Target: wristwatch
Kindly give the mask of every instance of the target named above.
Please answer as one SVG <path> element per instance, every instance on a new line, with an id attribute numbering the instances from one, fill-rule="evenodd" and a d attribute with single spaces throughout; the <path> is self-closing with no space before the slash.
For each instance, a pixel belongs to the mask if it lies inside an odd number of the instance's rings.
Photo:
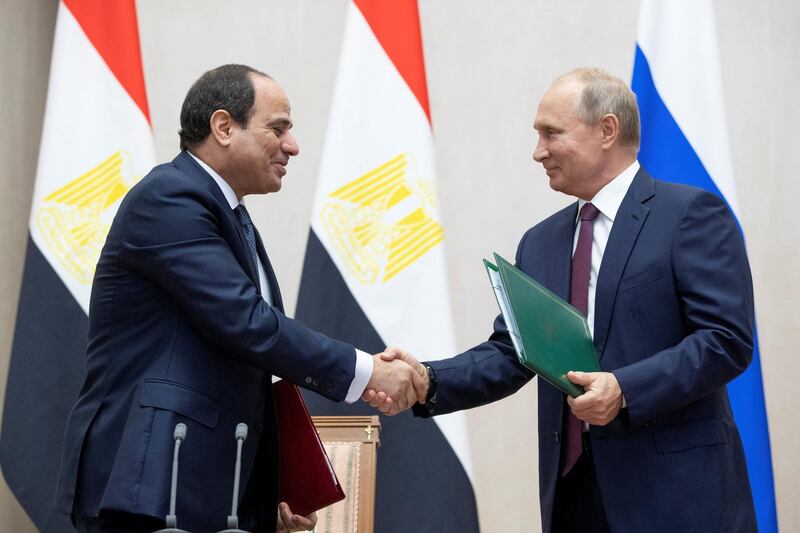
<path id="1" fill-rule="evenodd" d="M 437 385 L 438 383 L 434 369 L 426 363 L 421 363 L 426 369 L 428 374 L 429 382 L 427 394 L 426 399 L 426 405 L 430 410 L 434 406 L 436 401 L 436 397 Z"/>

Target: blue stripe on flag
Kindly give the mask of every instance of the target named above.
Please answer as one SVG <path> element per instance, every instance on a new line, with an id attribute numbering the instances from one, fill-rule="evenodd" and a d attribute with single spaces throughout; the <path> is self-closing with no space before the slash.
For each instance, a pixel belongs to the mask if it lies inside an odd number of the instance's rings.
<path id="1" fill-rule="evenodd" d="M 655 87 L 647 60 L 637 45 L 634 67 L 632 87 L 637 96 L 642 124 L 642 140 L 639 155 L 639 160 L 651 174 L 660 179 L 696 186 L 710 191 L 724 198 L 663 102 Z"/>
<path id="2" fill-rule="evenodd" d="M 641 147 L 638 160 L 654 176 L 660 179 L 699 187 L 715 193 L 724 199 L 721 193 L 657 92 L 648 62 L 640 47 L 637 44 L 633 74 L 632 87 L 637 96 L 641 117 Z M 729 384 L 728 388 L 734 413 L 743 441 L 759 529 L 763 533 L 778 532 L 770 447 L 758 343 L 756 334 L 753 361 L 745 372 Z"/>

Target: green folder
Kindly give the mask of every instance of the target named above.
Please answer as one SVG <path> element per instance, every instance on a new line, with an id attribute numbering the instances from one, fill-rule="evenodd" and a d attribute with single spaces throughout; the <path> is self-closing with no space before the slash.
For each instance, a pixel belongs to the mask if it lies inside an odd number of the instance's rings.
<path id="1" fill-rule="evenodd" d="M 521 363 L 565 393 L 573 397 L 578 396 L 584 392 L 582 388 L 568 380 L 566 375 L 569 370 L 591 372 L 601 371 L 587 321 L 582 313 L 510 263 L 495 253 L 496 265 L 484 260 L 496 298 L 518 356 Z"/>

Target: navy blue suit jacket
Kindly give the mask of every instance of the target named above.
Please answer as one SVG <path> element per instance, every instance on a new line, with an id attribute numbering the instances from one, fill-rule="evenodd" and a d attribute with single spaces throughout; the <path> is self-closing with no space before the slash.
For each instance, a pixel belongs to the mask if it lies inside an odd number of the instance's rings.
<path id="1" fill-rule="evenodd" d="M 189 429 L 181 449 L 177 513 L 180 527 L 194 531 L 223 530 L 229 513 L 236 445 L 234 438 L 236 423 L 245 422 L 251 430 L 244 446 L 241 487 L 247 487 L 259 452 L 258 487 L 249 487 L 263 496 L 261 503 L 273 528 L 277 502 L 277 436 L 270 377 L 277 375 L 338 401 L 344 399 L 354 375 L 355 348 L 317 333 L 284 315 L 278 285 L 259 239 L 259 252 L 267 272 L 274 303 L 271 307 L 262 298 L 241 226 L 217 184 L 185 151 L 170 163 L 158 166 L 126 195 L 116 215 L 96 270 L 90 305 L 86 380 L 67 423 L 57 505 L 63 512 L 91 517 L 106 509 L 164 518 L 168 511 L 174 424 L 184 422 Z"/>
<path id="2" fill-rule="evenodd" d="M 726 384 L 744 370 L 752 359 L 754 323 L 752 285 L 743 239 L 733 216 L 719 197 L 696 188 L 655 181 L 642 168 L 637 174 L 617 213 L 599 271 L 595 302 L 594 341 L 602 369 L 615 373 L 629 406 L 607 427 L 590 427 L 594 464 L 611 531 L 680 533 L 749 532 L 757 530 L 741 441 L 730 408 Z M 431 363 L 439 380 L 434 411 L 417 408 L 417 415 L 429 416 L 482 405 L 512 394 L 534 376 L 518 362 L 502 318 L 498 318 L 490 340 L 453 358 Z M 517 266 L 568 301 L 573 240 L 578 203 L 563 209 L 529 230 L 522 238 L 516 256 Z M 550 532 L 555 487 L 559 469 L 564 395 L 545 381 L 538 380 L 538 400 L 540 497 L 543 531 Z"/>

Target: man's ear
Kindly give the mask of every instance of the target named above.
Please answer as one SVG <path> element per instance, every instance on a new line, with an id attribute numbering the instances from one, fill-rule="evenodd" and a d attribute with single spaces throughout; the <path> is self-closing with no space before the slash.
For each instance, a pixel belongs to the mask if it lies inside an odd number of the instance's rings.
<path id="1" fill-rule="evenodd" d="M 610 113 L 603 116 L 600 120 L 601 142 L 602 147 L 605 149 L 612 147 L 619 138 L 620 131 L 619 118 L 615 115 Z"/>
<path id="2" fill-rule="evenodd" d="M 228 146 L 230 143 L 235 123 L 228 111 L 219 109 L 220 110 L 215 110 L 210 119 L 210 123 L 211 135 L 220 146 Z"/>

